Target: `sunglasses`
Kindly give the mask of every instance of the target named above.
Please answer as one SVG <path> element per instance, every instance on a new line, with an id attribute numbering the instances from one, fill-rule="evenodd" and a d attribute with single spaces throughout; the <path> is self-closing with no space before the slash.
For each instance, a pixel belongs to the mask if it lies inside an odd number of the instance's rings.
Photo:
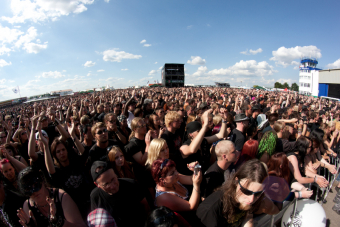
<path id="1" fill-rule="evenodd" d="M 162 163 L 160 167 L 159 178 L 161 178 L 161 174 L 163 169 L 167 164 L 169 160 L 170 159 L 165 159 Z"/>
<path id="2" fill-rule="evenodd" d="M 110 122 L 112 124 L 116 123 L 116 121 L 107 121 Z"/>
<path id="3" fill-rule="evenodd" d="M 102 129 L 104 130 L 99 130 L 96 134 L 100 135 L 107 132 L 107 129 Z"/>
<path id="4" fill-rule="evenodd" d="M 141 124 L 143 125 L 137 126 L 139 128 L 146 127 L 146 124 Z"/>
<path id="5" fill-rule="evenodd" d="M 238 180 L 238 181 L 240 188 L 241 192 L 246 195 L 249 196 L 254 195 L 256 197 L 260 196 L 264 191 L 265 190 L 254 192 L 245 188 L 240 184 L 240 180 Z"/>

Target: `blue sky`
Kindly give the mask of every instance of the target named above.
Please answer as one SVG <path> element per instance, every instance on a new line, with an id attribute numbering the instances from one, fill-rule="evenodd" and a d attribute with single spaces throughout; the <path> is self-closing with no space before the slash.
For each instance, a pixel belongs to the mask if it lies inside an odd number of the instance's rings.
<path id="1" fill-rule="evenodd" d="M 20 97 L 11 90 L 18 85 L 22 96 L 29 96 L 62 89 L 71 89 L 75 91 L 108 85 L 119 88 L 135 85 L 144 85 L 161 79 L 160 68 L 166 63 L 185 63 L 187 84 L 212 84 L 216 81 L 221 82 L 228 82 L 232 85 L 252 86 L 256 84 L 271 87 L 276 81 L 289 83 L 298 82 L 298 69 L 300 57 L 305 56 L 319 58 L 319 68 L 340 68 L 340 56 L 339 1 L 286 1 L 259 1 L 212 0 L 208 1 L 194 0 L 140 0 L 1 0 L 0 5 L 0 101 Z"/>

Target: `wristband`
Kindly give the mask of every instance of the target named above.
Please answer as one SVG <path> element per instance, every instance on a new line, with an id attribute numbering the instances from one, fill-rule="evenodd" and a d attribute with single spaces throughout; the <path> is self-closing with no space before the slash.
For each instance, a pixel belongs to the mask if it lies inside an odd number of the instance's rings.
<path id="1" fill-rule="evenodd" d="M 227 123 L 229 122 L 227 120 L 223 120 L 222 118 L 222 123 L 228 124 Z"/>
<path id="2" fill-rule="evenodd" d="M 302 198 L 302 194 L 300 190 L 298 193 L 298 198 Z"/>
<path id="3" fill-rule="evenodd" d="M 317 178 L 316 174 L 314 178 L 314 183 L 316 183 Z"/>

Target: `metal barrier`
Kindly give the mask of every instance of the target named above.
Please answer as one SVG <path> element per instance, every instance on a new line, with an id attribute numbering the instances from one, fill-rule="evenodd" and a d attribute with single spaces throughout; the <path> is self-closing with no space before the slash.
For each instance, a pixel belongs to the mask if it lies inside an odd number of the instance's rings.
<path id="1" fill-rule="evenodd" d="M 318 168 L 318 174 L 319 176 L 321 172 L 321 168 L 324 168 L 323 174 L 326 179 L 330 182 L 328 186 L 326 188 L 322 189 L 315 183 L 312 184 L 317 187 L 316 191 L 315 200 L 316 201 L 321 201 L 321 205 L 323 205 L 326 201 L 329 191 L 330 191 L 335 180 L 339 174 L 340 166 L 339 150 L 335 153 L 337 153 L 337 157 L 335 159 L 332 155 L 329 163 L 335 166 L 338 173 L 335 175 L 329 172 L 327 168 L 323 167 Z M 270 215 L 264 214 L 255 218 L 254 219 L 254 226 L 264 226 L 273 227 L 276 222 L 280 219 L 281 219 L 288 207 L 294 202 L 294 206 L 293 213 L 291 216 L 291 222 L 292 224 L 295 217 L 295 216 L 298 199 L 295 198 L 292 202 L 285 201 L 282 209 L 278 214 L 274 215 Z M 318 196 L 319 192 L 319 190 L 323 190 L 322 191 L 321 197 Z M 312 183 L 311 182 L 308 186 L 309 189 L 311 189 Z"/>

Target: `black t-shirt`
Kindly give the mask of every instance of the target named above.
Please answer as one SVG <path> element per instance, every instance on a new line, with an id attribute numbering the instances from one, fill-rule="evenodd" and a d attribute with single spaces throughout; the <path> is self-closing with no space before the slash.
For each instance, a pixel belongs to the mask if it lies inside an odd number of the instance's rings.
<path id="1" fill-rule="evenodd" d="M 224 182 L 224 170 L 219 167 L 216 160 L 216 162 L 212 165 L 211 165 L 205 173 L 204 175 L 202 188 L 203 188 L 202 195 L 205 199 L 206 198 L 211 194 L 213 193 L 215 189 L 221 186 Z"/>
<path id="2" fill-rule="evenodd" d="M 136 138 L 137 137 L 133 137 L 125 147 L 124 146 L 125 152 L 125 156 L 126 160 L 133 163 L 133 167 L 136 178 L 140 181 L 144 183 L 146 183 L 141 180 L 145 179 L 145 166 L 140 165 L 133 157 L 133 156 L 139 152 L 140 152 L 144 155 L 146 147 L 146 145 L 145 140 L 141 140 Z"/>
<path id="3" fill-rule="evenodd" d="M 5 191 L 5 199 L 2 205 L 1 207 L 0 205 L 0 210 L 2 210 L 2 212 L 0 212 L 0 225 L 3 226 L 10 226 L 7 224 L 1 225 L 4 220 L 4 216 L 3 215 L 7 216 L 6 218 L 13 227 L 21 227 L 18 216 L 17 215 L 17 209 L 22 208 L 26 198 L 20 194 L 14 191 L 10 190 L 5 187 L 4 189 Z"/>
<path id="4" fill-rule="evenodd" d="M 99 188 L 95 188 L 91 193 L 91 210 L 98 208 L 102 208 L 109 212 L 114 219 L 119 227 L 144 226 L 145 212 L 141 202 L 144 198 L 143 190 L 137 182 L 131 179 L 123 178 L 118 179 L 119 183 L 119 190 L 116 194 L 110 195 Z"/>
<path id="5" fill-rule="evenodd" d="M 161 138 L 165 139 L 167 143 L 169 150 L 169 155 L 170 159 L 175 160 L 177 160 L 180 155 L 181 155 L 179 150 L 182 144 L 182 140 L 180 134 L 177 134 L 177 130 L 175 134 L 174 134 L 167 130 L 161 135 Z"/>
<path id="6" fill-rule="evenodd" d="M 88 158 L 89 152 L 92 147 L 96 142 L 97 141 L 93 141 L 91 146 L 87 146 L 84 142 L 81 143 L 84 148 L 84 151 L 82 155 L 83 156 L 87 158 Z"/>
<path id="7" fill-rule="evenodd" d="M 30 160 L 28 153 L 28 146 L 29 140 L 27 140 L 27 141 L 20 145 L 18 151 L 19 151 L 19 155 L 20 155 L 24 158 L 27 163 L 29 163 L 29 158 Z"/>
<path id="8" fill-rule="evenodd" d="M 85 169 L 85 165 L 86 157 L 79 156 L 71 158 L 69 166 L 65 167 L 55 167 L 56 172 L 53 174 L 51 174 L 52 181 L 59 187 L 64 189 L 72 198 L 78 205 L 84 203 L 89 200 L 89 196 L 91 191 L 94 187 L 93 181 L 87 173 Z"/>
<path id="9" fill-rule="evenodd" d="M 102 161 L 106 161 L 108 160 L 107 155 L 107 148 L 101 148 L 96 145 L 98 144 L 94 144 L 90 150 L 89 153 L 86 164 L 87 168 L 90 169 L 93 163 L 94 162 L 99 160 Z M 109 139 L 108 142 L 109 142 L 107 147 L 109 147 L 115 145 L 120 146 L 120 144 L 114 141 Z M 120 147 L 122 151 L 124 150 L 122 149 L 124 148 Z"/>
<path id="10" fill-rule="evenodd" d="M 201 171 L 204 172 L 209 168 L 209 163 L 211 155 L 209 149 L 210 147 L 206 139 L 203 139 L 203 140 L 200 147 L 197 151 L 196 153 L 190 155 L 185 158 L 183 158 L 182 154 L 179 159 L 178 157 L 176 164 L 178 165 L 176 167 L 179 172 L 180 173 L 186 175 L 192 175 L 192 171 L 187 168 L 187 164 L 189 164 L 193 162 L 198 161 L 201 166 Z M 190 146 L 190 145 L 192 141 L 189 139 L 182 144 L 185 145 Z"/>
<path id="11" fill-rule="evenodd" d="M 109 131 L 108 129 L 108 138 L 114 141 L 118 144 L 121 144 L 118 146 L 123 147 L 124 147 L 124 145 L 118 137 L 114 131 Z"/>
<path id="12" fill-rule="evenodd" d="M 287 153 L 295 150 L 296 148 L 296 141 L 292 142 L 287 140 L 288 139 L 284 139 L 278 138 L 276 144 L 276 146 L 275 153 L 282 152 Z"/>
<path id="13" fill-rule="evenodd" d="M 246 216 L 246 212 L 238 210 L 236 213 L 235 223 L 228 223 L 227 219 L 224 218 L 223 213 L 223 204 L 222 199 L 223 193 L 220 189 L 206 198 L 199 206 L 197 210 L 196 214 L 201 221 L 204 226 L 209 227 L 237 227 L 241 225 L 243 220 Z"/>
<path id="14" fill-rule="evenodd" d="M 245 142 L 245 137 L 243 133 L 235 128 L 231 133 L 230 139 L 235 145 L 235 149 L 238 151 L 242 151 L 243 146 Z"/>

